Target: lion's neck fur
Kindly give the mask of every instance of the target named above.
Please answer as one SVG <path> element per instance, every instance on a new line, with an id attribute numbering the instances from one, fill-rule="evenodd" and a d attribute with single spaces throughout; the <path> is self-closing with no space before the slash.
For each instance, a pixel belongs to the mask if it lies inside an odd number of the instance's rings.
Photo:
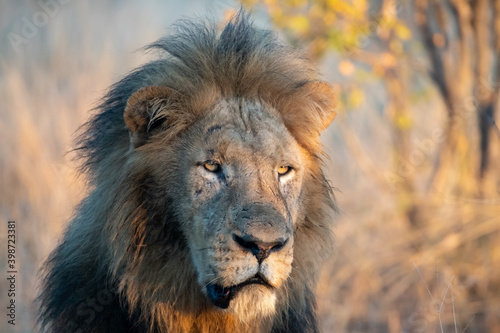
<path id="1" fill-rule="evenodd" d="M 159 305 L 154 308 L 152 312 L 155 316 L 154 321 L 159 331 L 166 332 L 222 332 L 270 332 L 273 324 L 269 319 L 268 321 L 256 320 L 251 323 L 243 323 L 234 315 L 230 313 L 224 313 L 220 311 L 212 309 L 204 309 L 198 313 L 189 312 L 185 312 L 181 310 L 176 310 L 174 306 Z"/>

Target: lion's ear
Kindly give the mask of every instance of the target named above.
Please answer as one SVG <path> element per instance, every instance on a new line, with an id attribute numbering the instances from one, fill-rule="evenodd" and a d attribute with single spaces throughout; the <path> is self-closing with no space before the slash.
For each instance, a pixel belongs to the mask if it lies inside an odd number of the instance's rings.
<path id="1" fill-rule="evenodd" d="M 317 121 L 313 122 L 315 124 L 317 132 L 321 132 L 327 128 L 336 116 L 336 107 L 337 103 L 336 96 L 332 87 L 328 83 L 320 81 L 312 82 L 305 85 L 302 89 L 305 89 L 310 101 L 312 101 L 313 107 L 316 111 Z"/>
<path id="2" fill-rule="evenodd" d="M 140 89 L 130 96 L 127 102 L 124 113 L 124 119 L 126 124 L 130 131 L 131 142 L 134 147 L 138 147 L 145 143 L 148 138 L 154 130 L 162 126 L 166 119 L 166 112 L 170 105 L 174 103 L 176 92 L 171 88 L 163 86 L 149 86 Z"/>
<path id="3" fill-rule="evenodd" d="M 286 126 L 297 139 L 303 144 L 313 149 L 317 148 L 319 136 L 322 131 L 326 129 L 335 117 L 336 99 L 335 94 L 331 86 L 325 82 L 319 81 L 314 81 L 301 86 L 297 91 L 295 95 L 287 99 L 284 106 L 280 107 L 285 111 L 282 116 Z"/>

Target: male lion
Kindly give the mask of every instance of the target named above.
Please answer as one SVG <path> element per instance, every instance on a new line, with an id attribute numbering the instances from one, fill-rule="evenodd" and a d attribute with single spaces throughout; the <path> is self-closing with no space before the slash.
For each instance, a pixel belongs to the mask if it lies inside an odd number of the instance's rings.
<path id="1" fill-rule="evenodd" d="M 46 263 L 43 290 L 40 296 L 42 329 L 59 332 L 318 332 L 313 294 L 320 266 L 332 247 L 331 216 L 335 208 L 331 189 L 320 167 L 322 154 L 319 136 L 334 118 L 335 98 L 330 86 L 319 80 L 317 73 L 303 56 L 280 44 L 271 32 L 254 29 L 245 13 L 238 13 L 220 33 L 214 26 L 188 22 L 178 24 L 176 34 L 154 43 L 150 48 L 161 50 L 163 57 L 136 70 L 114 85 L 101 104 L 96 115 L 87 123 L 78 148 L 84 159 L 83 170 L 89 174 L 90 193 L 79 207 L 62 240 Z"/>

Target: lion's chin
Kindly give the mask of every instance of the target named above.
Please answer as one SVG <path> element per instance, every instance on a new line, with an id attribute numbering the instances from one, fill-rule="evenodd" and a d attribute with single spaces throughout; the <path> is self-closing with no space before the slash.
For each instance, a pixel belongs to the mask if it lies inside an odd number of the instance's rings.
<path id="1" fill-rule="evenodd" d="M 243 322 L 248 322 L 255 319 L 269 317 L 273 315 L 275 311 L 276 295 L 275 290 L 268 284 L 263 281 L 256 278 L 252 278 L 238 285 L 226 288 L 215 285 L 207 285 L 207 295 L 213 304 L 218 307 L 234 314 Z"/>
<path id="2" fill-rule="evenodd" d="M 275 312 L 276 300 L 277 299 L 275 290 L 265 286 L 256 284 L 252 284 L 245 287 L 237 294 L 231 302 L 230 306 L 227 310 L 235 314 L 242 322 L 247 323 L 257 320 L 261 320 L 273 316 Z"/>

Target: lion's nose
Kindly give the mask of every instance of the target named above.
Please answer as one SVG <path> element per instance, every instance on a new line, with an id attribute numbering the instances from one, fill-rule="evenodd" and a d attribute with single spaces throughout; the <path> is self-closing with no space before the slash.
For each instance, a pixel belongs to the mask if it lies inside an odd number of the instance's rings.
<path id="1" fill-rule="evenodd" d="M 264 242 L 257 238 L 250 235 L 246 235 L 241 237 L 233 233 L 233 240 L 243 248 L 243 249 L 248 250 L 256 257 L 259 263 L 266 259 L 272 251 L 278 251 L 282 249 L 289 240 L 284 238 L 279 238 L 269 242 Z"/>

